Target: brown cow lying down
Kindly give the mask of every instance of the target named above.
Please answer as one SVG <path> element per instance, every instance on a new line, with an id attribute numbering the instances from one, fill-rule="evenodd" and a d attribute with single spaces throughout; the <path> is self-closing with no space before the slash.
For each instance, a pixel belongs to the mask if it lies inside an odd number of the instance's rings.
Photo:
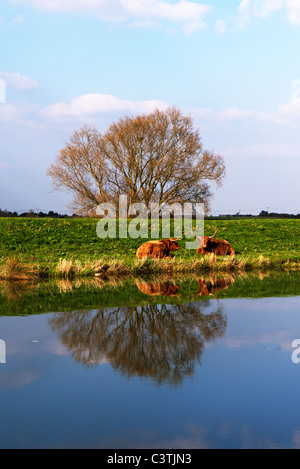
<path id="1" fill-rule="evenodd" d="M 203 245 L 197 249 L 196 253 L 199 254 L 205 254 L 226 255 L 235 255 L 235 252 L 229 242 L 225 240 L 221 239 L 214 239 L 214 235 L 215 236 L 217 231 L 211 236 L 198 237 L 197 239 L 200 244 L 203 240 Z"/>
<path id="2" fill-rule="evenodd" d="M 156 282 L 138 282 L 136 283 L 139 290 L 148 295 L 153 296 L 178 296 L 177 294 L 180 288 L 180 287 L 168 281 L 164 282 L 154 281 Z"/>
<path id="3" fill-rule="evenodd" d="M 161 258 L 171 258 L 170 253 L 172 251 L 177 251 L 180 247 L 176 238 L 170 238 L 168 239 L 164 239 L 152 241 L 149 241 L 140 246 L 137 251 L 136 256 L 141 259 L 148 257 L 160 259 Z"/>

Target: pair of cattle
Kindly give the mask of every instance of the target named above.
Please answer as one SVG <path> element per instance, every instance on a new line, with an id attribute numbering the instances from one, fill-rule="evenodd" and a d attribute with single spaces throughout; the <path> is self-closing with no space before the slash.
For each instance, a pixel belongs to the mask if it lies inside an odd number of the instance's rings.
<path id="1" fill-rule="evenodd" d="M 162 258 L 171 258 L 170 253 L 181 249 L 178 243 L 178 239 L 172 238 L 167 239 L 163 239 L 155 241 L 149 241 L 140 246 L 137 251 L 136 255 L 140 260 L 147 257 L 159 259 Z M 235 255 L 235 252 L 229 242 L 225 240 L 221 239 L 215 239 L 216 232 L 211 236 L 206 236 L 197 238 L 199 244 L 196 253 L 199 254 L 230 255 Z"/>
<path id="2" fill-rule="evenodd" d="M 179 297 L 179 293 L 180 287 L 172 282 L 170 281 L 155 281 L 151 282 L 137 281 L 137 286 L 139 290 L 146 294 L 150 296 L 160 296 Z M 198 290 L 194 296 L 213 296 L 217 298 L 215 294 L 217 292 L 228 288 L 233 282 L 233 277 L 218 278 L 214 276 L 208 279 L 197 277 L 196 278 L 198 285 Z"/>

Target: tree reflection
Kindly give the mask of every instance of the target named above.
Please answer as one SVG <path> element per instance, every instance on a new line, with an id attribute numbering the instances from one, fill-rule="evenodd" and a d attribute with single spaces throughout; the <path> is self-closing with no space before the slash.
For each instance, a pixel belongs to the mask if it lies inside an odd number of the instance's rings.
<path id="1" fill-rule="evenodd" d="M 48 320 L 52 328 L 58 335 L 63 344 L 71 350 L 74 358 L 87 366 L 96 365 L 107 361 L 116 370 L 129 377 L 134 376 L 149 377 L 159 384 L 166 382 L 173 385 L 179 385 L 185 377 L 193 375 L 196 362 L 200 363 L 205 343 L 223 335 L 226 327 L 226 319 L 221 305 L 211 312 L 209 300 L 200 302 L 181 305 L 152 305 L 129 307 L 110 308 L 85 311 L 75 311 L 71 313 L 57 313 Z"/>

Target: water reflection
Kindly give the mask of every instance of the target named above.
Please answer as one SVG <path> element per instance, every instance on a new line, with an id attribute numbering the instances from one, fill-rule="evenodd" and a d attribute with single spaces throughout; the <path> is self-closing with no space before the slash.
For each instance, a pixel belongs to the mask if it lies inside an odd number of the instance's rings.
<path id="1" fill-rule="evenodd" d="M 226 274 L 221 277 L 216 275 L 211 275 L 204 277 L 194 275 L 198 285 L 198 289 L 192 299 L 193 301 L 198 296 L 212 296 L 217 299 L 216 293 L 228 288 L 234 283 L 234 275 Z M 144 280 L 137 280 L 136 285 L 141 292 L 149 296 L 167 296 L 180 298 L 179 290 L 181 286 L 176 284 L 174 278 L 169 280 L 161 281 L 159 280 L 148 282 Z"/>
<path id="2" fill-rule="evenodd" d="M 213 275 L 208 278 L 200 277 L 196 277 L 198 285 L 198 290 L 195 296 L 212 296 L 217 299 L 216 293 L 228 288 L 232 285 L 234 281 L 234 277 L 229 275 L 222 277 L 218 277 L 215 275 Z"/>
<path id="3" fill-rule="evenodd" d="M 259 272 L 235 274 L 237 273 L 228 272 L 221 274 L 206 274 L 156 277 L 151 279 L 126 277 L 106 277 L 63 279 L 54 279 L 47 281 L 0 281 L 0 315 L 15 314 L 32 314 L 62 310 L 91 309 L 100 304 L 104 307 L 157 303 L 185 303 L 202 300 L 208 297 L 216 299 L 225 298 L 278 296 L 300 294 L 300 273 L 264 272 Z"/>
<path id="4" fill-rule="evenodd" d="M 75 311 L 71 313 L 58 313 L 49 318 L 49 323 L 64 345 L 69 349 L 76 360 L 87 366 L 96 365 L 108 361 L 114 369 L 126 376 L 150 377 L 157 384 L 168 383 L 174 385 L 180 384 L 185 377 L 193 375 L 196 363 L 200 363 L 205 343 L 223 335 L 226 328 L 226 319 L 221 304 L 211 310 L 211 302 L 205 301 L 183 305 L 151 305 L 136 307 L 100 308 L 96 310 L 84 311 Z"/>
<path id="5" fill-rule="evenodd" d="M 147 295 L 154 296 L 160 296 L 179 297 L 178 293 L 180 289 L 180 286 L 175 284 L 174 281 L 162 281 L 156 280 L 158 281 L 147 282 L 143 280 L 136 280 L 136 284 L 139 290 L 143 293 Z"/>
<path id="6" fill-rule="evenodd" d="M 13 301 L 22 299 L 25 296 L 32 293 L 36 287 L 36 283 L 29 281 L 21 281 L 23 280 L 13 281 L 6 280 L 0 282 L 0 286 L 1 296 L 9 301 Z"/>
<path id="7" fill-rule="evenodd" d="M 54 284 L 40 283 L 0 282 L 0 315 L 33 314 L 58 311 L 51 316 L 50 325 L 60 339 L 61 343 L 69 349 L 76 360 L 88 367 L 108 361 L 114 369 L 126 376 L 149 377 L 157 383 L 180 384 L 185 377 L 193 375 L 195 365 L 200 362 L 205 343 L 223 335 L 227 325 L 222 303 L 214 300 L 246 296 L 253 297 L 258 295 L 291 294 L 299 290 L 299 275 L 263 274 L 237 276 L 227 273 L 222 275 L 197 275 L 148 279 L 116 278 L 106 279 L 102 278 L 66 280 L 60 279 Z"/>
<path id="8" fill-rule="evenodd" d="M 248 275 L 224 276 L 204 275 L 149 279 L 62 279 L 50 283 L 0 282 L 0 338 L 6 342 L 7 363 L 0 366 L 0 409 L 3 429 L 0 433 L 0 446 L 7 448 L 81 447 L 86 448 L 238 448 L 299 447 L 300 435 L 299 429 L 298 392 L 300 364 L 293 363 L 291 356 L 295 350 L 291 346 L 294 339 L 300 337 L 300 273 L 257 273 Z"/>

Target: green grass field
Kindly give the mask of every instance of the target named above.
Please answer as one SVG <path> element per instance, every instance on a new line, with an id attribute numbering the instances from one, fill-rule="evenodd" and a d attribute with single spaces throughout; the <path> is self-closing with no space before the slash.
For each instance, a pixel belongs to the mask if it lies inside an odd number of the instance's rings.
<path id="1" fill-rule="evenodd" d="M 0 218 L 0 265 L 4 266 L 8 260 L 14 259 L 21 263 L 53 272 L 57 271 L 57 265 L 63 260 L 71 262 L 78 267 L 85 265 L 85 269 L 81 269 L 82 273 L 92 273 L 92 264 L 96 262 L 113 262 L 115 266 L 119 263 L 129 266 L 138 265 L 135 254 L 138 247 L 147 240 L 142 238 L 108 239 L 100 239 L 96 232 L 97 219 L 60 219 Z M 231 268 L 239 263 L 245 267 L 250 267 L 255 264 L 265 264 L 276 268 L 281 265 L 290 266 L 294 268 L 300 267 L 300 220 L 294 219 L 254 219 L 218 220 L 210 220 L 205 222 L 205 234 L 211 235 L 218 228 L 217 238 L 224 238 L 231 243 L 236 252 L 235 261 L 227 259 L 216 259 L 215 268 L 219 264 Z M 203 267 L 212 266 L 212 261 L 200 259 L 211 257 L 196 255 L 195 251 L 189 251 L 185 249 L 185 237 L 180 242 L 181 247 L 176 256 L 176 262 L 182 265 L 190 265 L 201 260 Z M 160 261 L 154 261 L 152 265 L 157 265 Z M 151 271 L 151 266 L 148 262 L 148 267 Z"/>

